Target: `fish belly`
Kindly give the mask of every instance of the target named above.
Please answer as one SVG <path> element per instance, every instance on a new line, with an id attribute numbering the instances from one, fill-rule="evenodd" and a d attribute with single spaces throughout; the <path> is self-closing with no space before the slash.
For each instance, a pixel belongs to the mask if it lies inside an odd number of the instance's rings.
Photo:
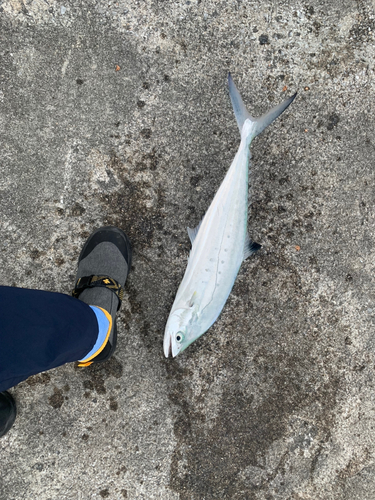
<path id="1" fill-rule="evenodd" d="M 200 335 L 204 333 L 216 320 L 225 304 L 235 281 L 243 259 L 243 251 L 246 237 L 248 193 L 247 178 L 247 163 L 237 165 L 237 172 L 229 178 L 231 182 L 225 186 L 224 181 L 205 216 L 194 244 L 184 278 L 176 295 L 176 308 L 186 305 L 194 296 L 194 301 L 198 305 L 197 310 Z"/>

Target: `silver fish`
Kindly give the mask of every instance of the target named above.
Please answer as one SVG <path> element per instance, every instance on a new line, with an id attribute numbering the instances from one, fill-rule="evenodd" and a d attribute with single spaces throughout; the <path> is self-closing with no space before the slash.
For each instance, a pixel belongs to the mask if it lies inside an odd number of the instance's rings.
<path id="1" fill-rule="evenodd" d="M 185 274 L 177 292 L 166 326 L 164 338 L 164 353 L 167 358 L 170 354 L 174 357 L 207 331 L 216 320 L 224 306 L 231 291 L 243 260 L 259 249 L 261 245 L 251 241 L 247 232 L 248 198 L 248 171 L 250 156 L 250 143 L 259 134 L 289 106 L 294 99 L 296 94 L 258 118 L 253 118 L 247 111 L 230 74 L 228 78 L 229 92 L 237 122 L 241 135 L 241 143 L 233 161 L 207 212 L 198 226 L 194 229 L 187 228 L 192 246 Z"/>

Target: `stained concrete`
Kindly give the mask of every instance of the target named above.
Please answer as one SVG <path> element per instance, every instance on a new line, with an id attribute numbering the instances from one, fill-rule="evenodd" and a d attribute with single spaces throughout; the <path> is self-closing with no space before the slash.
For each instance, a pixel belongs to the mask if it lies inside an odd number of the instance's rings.
<path id="1" fill-rule="evenodd" d="M 189 1 L 185 2 L 2 0 L 0 4 L 0 283 L 70 293 L 80 249 L 90 231 L 104 224 L 116 224 L 128 233 L 134 246 L 134 260 L 119 321 L 119 344 L 113 360 L 80 371 L 72 364 L 35 376 L 12 389 L 20 413 L 12 430 L 0 442 L 0 500 L 40 499 L 285 500 L 375 500 L 374 259 L 375 218 L 374 161 L 374 4 L 369 1 Z M 162 357 L 163 328 L 185 267 L 190 246 L 186 230 L 199 222 L 222 180 L 240 142 L 226 87 L 229 70 L 250 110 L 258 115 L 298 90 L 298 96 L 288 111 L 252 144 L 250 235 L 264 247 L 243 265 L 224 311 L 210 331 L 174 360 Z"/>

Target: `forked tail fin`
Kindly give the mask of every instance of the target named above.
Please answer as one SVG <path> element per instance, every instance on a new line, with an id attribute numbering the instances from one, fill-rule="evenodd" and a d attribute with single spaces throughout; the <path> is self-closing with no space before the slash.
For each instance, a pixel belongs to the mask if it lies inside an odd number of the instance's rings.
<path id="1" fill-rule="evenodd" d="M 257 118 L 252 117 L 248 112 L 236 87 L 230 73 L 228 75 L 228 83 L 230 96 L 240 133 L 244 123 L 247 119 L 249 119 L 256 124 L 255 129 L 254 137 L 258 135 L 282 113 L 293 101 L 297 94 L 295 94 L 263 115 Z"/>

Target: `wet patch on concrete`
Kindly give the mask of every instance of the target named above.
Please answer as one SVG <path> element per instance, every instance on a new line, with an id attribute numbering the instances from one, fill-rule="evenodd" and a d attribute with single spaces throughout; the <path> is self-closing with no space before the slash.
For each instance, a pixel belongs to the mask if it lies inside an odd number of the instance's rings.
<path id="1" fill-rule="evenodd" d="M 26 383 L 31 386 L 40 385 L 38 384 L 45 385 L 49 384 L 51 377 L 49 373 L 45 372 L 40 374 L 34 375 L 30 377 L 26 380 Z"/>
<path id="2" fill-rule="evenodd" d="M 233 374 L 226 379 L 219 405 L 220 410 L 213 420 L 207 421 L 207 412 L 196 409 L 196 403 L 185 383 L 175 383 L 170 398 L 180 411 L 174 429 L 179 443 L 173 455 L 170 486 L 179 493 L 182 500 L 203 496 L 208 499 L 222 498 L 233 499 L 247 498 L 255 500 L 260 491 L 269 489 L 269 483 L 279 475 L 286 475 L 293 459 L 294 449 L 320 446 L 329 439 L 334 416 L 339 379 L 333 377 L 327 384 L 322 384 L 310 361 L 296 357 L 271 355 L 264 352 L 258 354 L 259 363 L 254 357 L 256 371 L 252 384 L 256 385 L 248 391 L 242 388 L 243 373 L 239 372 Z M 290 437 L 290 417 L 318 406 L 319 411 L 314 413 L 314 421 L 317 428 L 311 428 L 303 433 L 299 432 L 289 450 L 284 446 L 275 465 L 271 469 L 267 463 L 272 446 L 281 441 L 288 442 Z M 260 481 L 251 480 L 243 471 L 253 467 L 261 471 Z M 271 379 L 256 397 L 252 392 L 258 392 L 260 377 Z M 306 466 L 308 475 L 312 473 L 319 453 L 319 449 L 310 461 L 310 466 Z M 203 408 L 206 395 L 200 395 L 198 407 Z M 315 374 L 307 381 L 303 380 L 306 372 Z M 229 368 L 228 364 L 224 362 L 224 367 Z M 320 385 L 318 391 L 313 388 Z M 263 396 L 264 390 L 268 396 Z M 307 420 L 304 425 L 309 425 Z"/>
<path id="3" fill-rule="evenodd" d="M 109 168 L 115 172 L 120 181 L 121 188 L 110 195 L 103 195 L 101 199 L 109 215 L 107 216 L 106 223 L 124 229 L 131 239 L 134 248 L 142 248 L 152 245 L 153 237 L 155 231 L 160 232 L 164 226 L 164 190 L 157 180 L 152 180 L 150 176 L 146 176 L 151 180 L 135 180 L 134 172 L 151 171 L 156 168 L 157 163 L 156 154 L 152 152 L 145 155 L 142 155 L 140 159 L 132 162 L 132 177 L 128 176 L 129 165 L 121 162 L 119 158 L 113 155 L 110 160 Z M 150 189 L 154 198 L 150 206 L 147 202 L 150 196 L 149 193 Z"/>
<path id="4" fill-rule="evenodd" d="M 64 398 L 62 390 L 56 387 L 54 387 L 54 394 L 49 397 L 48 401 L 50 405 L 51 406 L 56 409 L 60 409 L 64 402 Z"/>
<path id="5" fill-rule="evenodd" d="M 98 394 L 105 394 L 107 391 L 105 381 L 110 378 L 114 378 L 118 379 L 121 378 L 123 371 L 123 367 L 116 357 L 112 356 L 108 361 L 101 363 L 93 364 L 83 369 L 76 367 L 77 374 L 83 379 L 83 386 L 86 391 L 85 396 L 90 398 L 90 392 L 94 391 Z"/>

